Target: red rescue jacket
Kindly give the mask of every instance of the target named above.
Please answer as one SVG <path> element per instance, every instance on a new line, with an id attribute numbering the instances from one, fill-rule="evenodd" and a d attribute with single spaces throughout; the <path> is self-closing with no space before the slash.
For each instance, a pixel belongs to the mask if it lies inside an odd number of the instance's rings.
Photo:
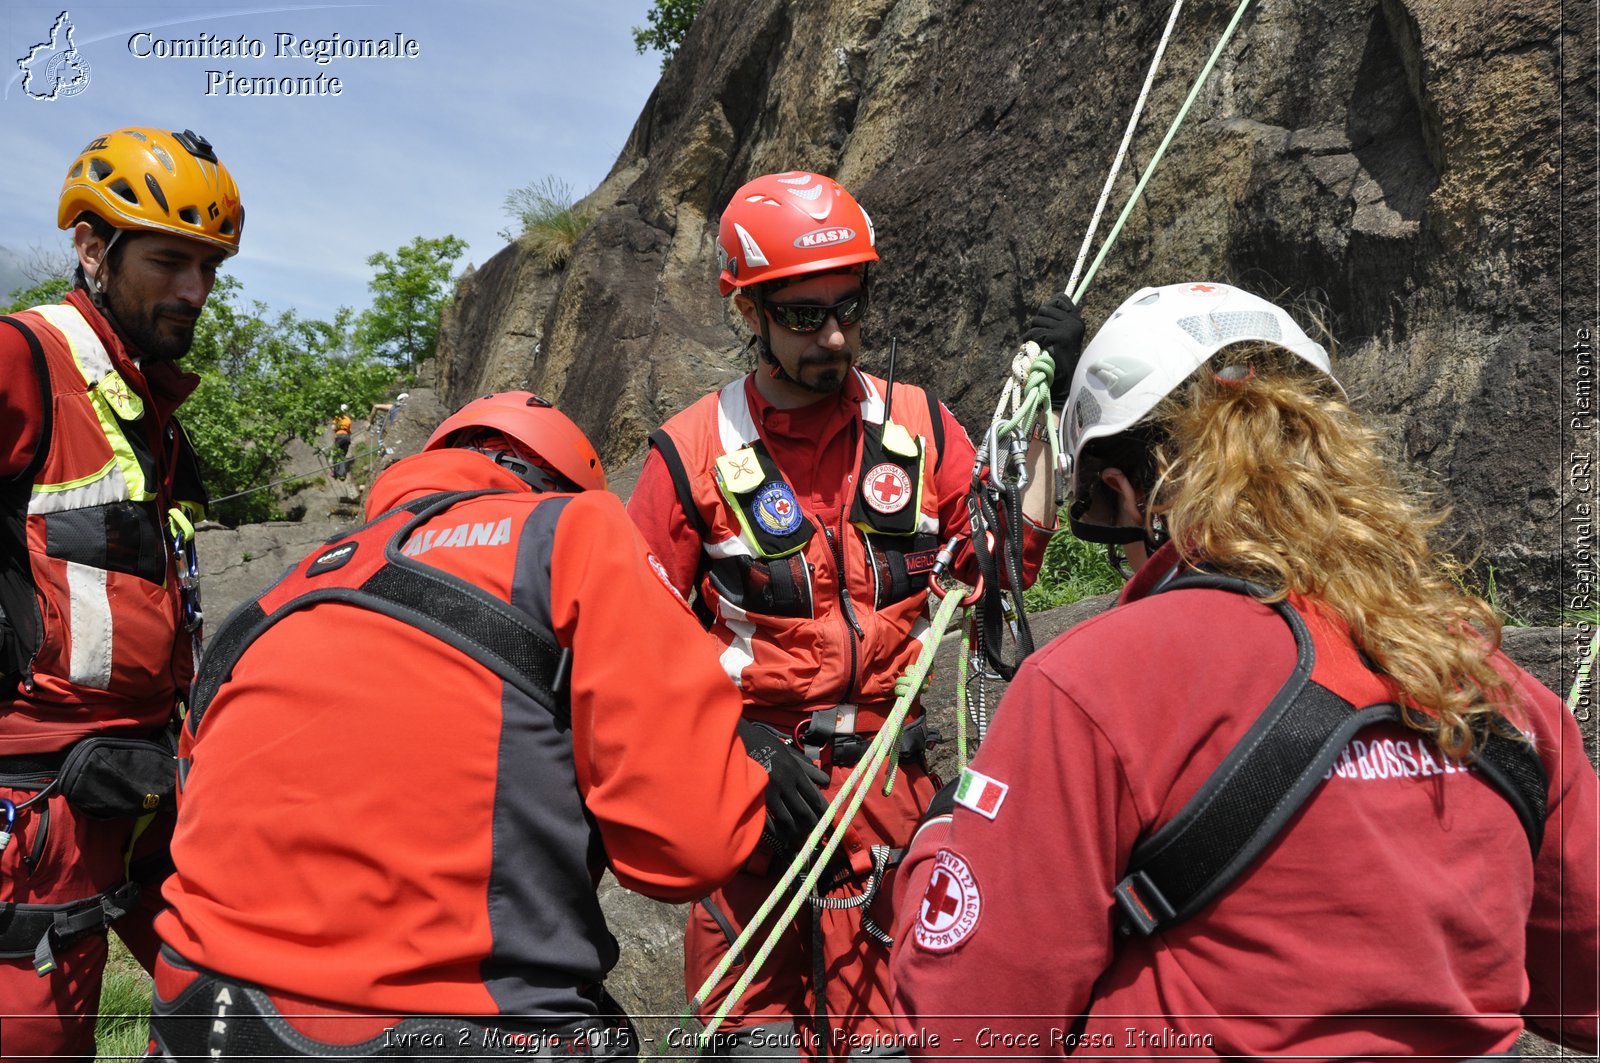
<path id="1" fill-rule="evenodd" d="M 463 580 L 509 606 L 571 655 L 565 720 L 454 644 L 389 614 L 327 600 L 288 614 L 251 641 L 179 751 L 186 759 L 173 852 L 178 871 L 164 891 L 172 909 L 157 924 L 163 939 L 186 959 L 222 974 L 349 1010 L 399 1014 L 582 1014 L 594 1010 L 593 991 L 618 958 L 594 892 L 603 869 L 631 889 L 675 903 L 703 895 L 731 876 L 754 847 L 762 828 L 764 774 L 734 734 L 739 702 L 683 602 L 662 579 L 613 494 L 540 495 L 480 454 L 450 449 L 408 457 L 375 483 L 368 512 L 380 513 L 440 491 L 490 488 L 429 517 L 396 547 L 405 557 Z M 269 612 L 284 596 L 362 576 L 398 529 L 393 519 L 346 539 L 353 551 L 322 547 L 260 599 Z"/>
<path id="2" fill-rule="evenodd" d="M 701 616 L 721 646 L 723 668 L 744 692 L 748 715 L 788 729 L 815 710 L 843 703 L 887 709 L 894 699 L 893 683 L 916 658 L 927 629 L 927 578 L 944 538 L 965 532 L 965 493 L 973 463 L 973 446 L 945 408 L 920 387 L 896 382 L 890 421 L 884 418 L 885 381 L 856 370 L 839 396 L 796 411 L 775 411 L 761 400 L 747 375 L 677 414 L 650 438 L 654 449 L 628 508 L 682 590 L 698 589 Z M 1027 579 L 1034 574 L 1050 534 L 1029 524 L 1025 531 Z M 779 419 L 792 426 L 788 435 L 772 429 Z M 871 730 L 870 713 L 856 722 L 860 730 Z M 805 450 L 794 437 L 813 432 Z"/>
<path id="3" fill-rule="evenodd" d="M 0 519 L 4 524 L 0 562 L 0 671 L 7 674 L 6 690 L 0 691 L 0 753 L 40 752 L 63 748 L 89 732 L 149 729 L 165 724 L 192 675 L 191 639 L 183 627 L 169 513 L 182 503 L 193 520 L 202 515 L 205 499 L 192 453 L 172 412 L 200 381 L 169 363 L 154 363 L 147 378 L 85 294 L 76 290 L 61 304 L 34 307 L 0 323 Z"/>

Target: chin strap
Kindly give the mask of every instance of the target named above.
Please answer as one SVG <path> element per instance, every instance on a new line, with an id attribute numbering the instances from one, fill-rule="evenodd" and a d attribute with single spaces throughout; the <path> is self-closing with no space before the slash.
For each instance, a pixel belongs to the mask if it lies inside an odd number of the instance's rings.
<path id="1" fill-rule="evenodd" d="M 1073 535 L 1080 540 L 1116 546 L 1142 542 L 1152 554 L 1170 539 L 1164 517 L 1158 514 L 1151 518 L 1148 529 L 1143 526 L 1108 526 L 1083 522 L 1069 513 L 1068 522 Z"/>
<path id="2" fill-rule="evenodd" d="M 83 275 L 85 286 L 92 303 L 102 314 L 120 335 L 122 332 L 111 309 L 106 293 L 97 276 L 91 276 L 85 271 Z M 112 249 L 123 235 L 126 230 L 120 229 L 114 229 L 101 256 L 101 271 L 107 267 Z"/>
<path id="3" fill-rule="evenodd" d="M 770 325 L 766 311 L 764 294 L 759 284 L 751 288 L 751 297 L 754 302 L 760 327 L 759 334 L 751 337 L 749 344 L 755 344 L 758 362 L 766 364 L 768 375 L 773 379 L 799 385 L 797 381 L 786 372 L 771 350 L 770 341 Z"/>

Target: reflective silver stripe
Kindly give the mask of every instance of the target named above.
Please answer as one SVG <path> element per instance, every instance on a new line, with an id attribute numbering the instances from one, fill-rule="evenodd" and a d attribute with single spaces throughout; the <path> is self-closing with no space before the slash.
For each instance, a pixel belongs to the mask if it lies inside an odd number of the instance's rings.
<path id="1" fill-rule="evenodd" d="M 719 609 L 725 626 L 733 636 L 733 641 L 725 648 L 720 656 L 720 662 L 724 671 L 736 686 L 742 687 L 742 672 L 754 662 L 753 649 L 753 638 L 757 630 L 756 625 L 748 620 L 748 613 L 724 600 L 719 600 Z"/>
<path id="2" fill-rule="evenodd" d="M 722 541 L 715 543 L 703 543 L 702 547 L 706 554 L 715 559 L 723 559 L 731 557 L 754 557 L 755 553 L 751 546 L 743 541 L 737 534 Z"/>
<path id="3" fill-rule="evenodd" d="M 883 423 L 885 412 L 884 401 L 869 378 L 858 369 L 853 369 L 865 395 L 861 409 L 863 420 L 868 423 L 879 424 Z"/>
<path id="4" fill-rule="evenodd" d="M 719 438 L 724 453 L 730 453 L 741 448 L 758 439 L 759 435 L 747 400 L 743 378 L 739 378 L 724 387 L 720 393 L 717 405 Z"/>
<path id="5" fill-rule="evenodd" d="M 51 304 L 32 308 L 65 336 L 78 367 L 84 375 L 85 383 L 91 387 L 99 383 L 113 368 L 107 351 L 92 328 L 77 309 L 67 304 Z"/>
<path id="6" fill-rule="evenodd" d="M 112 668 L 113 623 L 107 587 L 108 571 L 72 562 L 66 562 L 69 598 L 70 680 L 81 687 L 109 690 Z"/>
<path id="7" fill-rule="evenodd" d="M 36 485 L 29 499 L 28 512 L 31 516 L 79 509 L 128 500 L 130 496 L 122 469 L 112 460 L 108 472 L 96 479 L 77 487 L 53 490 L 42 490 Z"/>

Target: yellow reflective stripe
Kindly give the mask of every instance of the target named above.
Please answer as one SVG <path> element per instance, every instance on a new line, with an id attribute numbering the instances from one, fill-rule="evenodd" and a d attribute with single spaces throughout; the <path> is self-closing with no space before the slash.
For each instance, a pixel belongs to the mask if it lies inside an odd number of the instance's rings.
<path id="1" fill-rule="evenodd" d="M 123 432 L 109 400 L 100 390 L 99 383 L 114 372 L 109 354 L 92 328 L 77 309 L 67 304 L 53 304 L 35 308 L 64 338 L 87 387 L 86 395 L 95 410 L 97 419 L 113 454 L 113 460 L 122 471 L 128 498 L 134 501 L 145 501 L 157 497 L 150 489 L 145 474 Z"/>
<path id="2" fill-rule="evenodd" d="M 72 490 L 92 483 L 108 475 L 118 464 L 114 456 L 105 466 L 93 473 L 75 480 L 54 484 L 38 484 L 32 489 L 36 492 L 51 493 Z"/>
<path id="3" fill-rule="evenodd" d="M 88 394 L 103 433 L 112 450 L 114 462 L 121 468 L 127 487 L 129 498 L 134 501 L 153 500 L 156 496 L 149 488 L 144 471 L 124 433 L 108 399 L 96 388 Z"/>

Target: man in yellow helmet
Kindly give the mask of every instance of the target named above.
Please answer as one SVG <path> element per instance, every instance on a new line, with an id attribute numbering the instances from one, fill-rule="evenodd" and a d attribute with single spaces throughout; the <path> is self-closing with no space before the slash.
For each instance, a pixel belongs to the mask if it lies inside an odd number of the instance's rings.
<path id="1" fill-rule="evenodd" d="M 170 862 L 167 852 L 174 767 L 168 729 L 191 678 L 200 614 L 192 593 L 192 535 L 206 500 L 193 455 L 173 413 L 201 381 L 179 367 L 222 262 L 237 251 L 244 216 L 235 184 L 206 139 L 192 132 L 126 127 L 93 139 L 70 164 L 59 200 L 58 225 L 71 232 L 78 263 L 74 289 L 60 302 L 0 318 L 0 913 L 0 994 L 6 1059 L 94 1056 L 94 1024 L 110 926 L 148 970 L 157 944 L 150 924 Z"/>

